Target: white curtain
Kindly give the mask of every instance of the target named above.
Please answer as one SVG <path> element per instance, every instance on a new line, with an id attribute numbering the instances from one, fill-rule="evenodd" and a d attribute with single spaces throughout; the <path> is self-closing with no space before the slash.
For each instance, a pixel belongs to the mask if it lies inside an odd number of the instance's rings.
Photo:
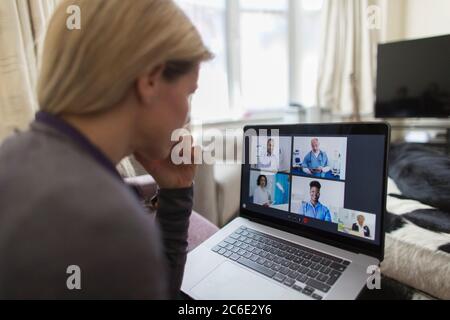
<path id="1" fill-rule="evenodd" d="M 326 0 L 325 5 L 323 39 L 320 61 L 317 95 L 317 99 L 320 107 L 329 109 L 335 114 L 358 120 L 361 115 L 369 115 L 373 113 L 375 98 L 376 63 L 377 45 L 382 39 L 383 29 L 385 25 L 384 16 L 387 0 Z"/>
<path id="2" fill-rule="evenodd" d="M 0 5 L 0 142 L 15 129 L 26 127 L 32 118 L 37 108 L 35 90 L 37 75 L 37 57 L 38 47 L 44 35 L 47 22 L 59 0 L 1 0 Z"/>

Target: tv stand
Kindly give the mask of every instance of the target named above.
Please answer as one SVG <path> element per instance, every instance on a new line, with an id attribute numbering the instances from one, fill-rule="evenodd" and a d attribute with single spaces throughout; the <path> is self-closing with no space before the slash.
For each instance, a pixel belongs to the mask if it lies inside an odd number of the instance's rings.
<path id="1" fill-rule="evenodd" d="M 386 119 L 391 125 L 393 133 L 392 135 L 394 141 L 398 140 L 399 133 L 404 139 L 407 132 L 422 131 L 431 131 L 438 132 L 435 139 L 427 141 L 414 142 L 426 145 L 444 152 L 450 155 L 450 119 Z"/>

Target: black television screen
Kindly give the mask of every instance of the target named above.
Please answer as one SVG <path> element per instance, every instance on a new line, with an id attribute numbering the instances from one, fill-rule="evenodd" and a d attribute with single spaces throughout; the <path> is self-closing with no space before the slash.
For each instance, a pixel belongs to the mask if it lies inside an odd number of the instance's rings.
<path id="1" fill-rule="evenodd" d="M 430 38 L 390 43 L 380 45 L 378 51 L 377 96 L 375 111 L 375 117 L 380 118 L 435 118 L 450 117 L 450 35 Z"/>

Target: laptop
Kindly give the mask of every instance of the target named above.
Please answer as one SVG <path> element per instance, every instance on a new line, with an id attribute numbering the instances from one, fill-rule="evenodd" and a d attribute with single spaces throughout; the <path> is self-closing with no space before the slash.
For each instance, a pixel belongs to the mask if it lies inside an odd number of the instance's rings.
<path id="1" fill-rule="evenodd" d="M 229 300 L 355 299 L 367 284 L 374 269 L 378 267 L 384 256 L 384 221 L 387 182 L 387 155 L 390 138 L 390 126 L 384 123 L 350 123 L 346 124 L 323 124 L 264 126 L 248 126 L 244 128 L 243 157 L 239 216 L 194 250 L 188 254 L 182 289 L 185 294 L 194 299 Z"/>

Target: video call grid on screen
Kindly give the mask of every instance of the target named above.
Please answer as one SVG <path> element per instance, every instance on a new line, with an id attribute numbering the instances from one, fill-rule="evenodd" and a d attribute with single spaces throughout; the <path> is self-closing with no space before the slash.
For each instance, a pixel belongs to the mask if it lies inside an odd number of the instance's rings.
<path id="1" fill-rule="evenodd" d="M 379 220 L 375 213 L 382 212 L 376 200 L 369 206 L 362 205 L 354 199 L 365 199 L 357 195 L 353 186 L 361 184 L 357 181 L 366 179 L 369 184 L 372 176 L 364 177 L 358 177 L 352 174 L 353 170 L 347 175 L 348 164 L 357 161 L 359 156 L 364 163 L 363 157 L 369 154 L 364 149 L 376 140 L 378 144 L 374 150 L 383 150 L 384 142 L 384 136 L 330 136 L 296 135 L 292 136 L 280 136 L 275 138 L 263 136 L 251 137 L 250 148 L 256 148 L 255 153 L 250 152 L 250 168 L 248 176 L 248 199 L 247 204 L 258 212 L 268 214 L 330 232 L 360 240 L 378 243 Z M 382 177 L 382 155 L 373 161 L 379 164 L 379 177 Z M 348 153 L 349 147 L 349 139 L 352 150 L 357 156 Z M 373 197 L 367 196 L 375 200 L 379 195 L 374 192 Z M 346 186 L 350 182 L 350 190 L 346 193 Z M 353 163 L 352 168 L 359 169 Z M 382 180 L 378 183 L 381 187 Z"/>

